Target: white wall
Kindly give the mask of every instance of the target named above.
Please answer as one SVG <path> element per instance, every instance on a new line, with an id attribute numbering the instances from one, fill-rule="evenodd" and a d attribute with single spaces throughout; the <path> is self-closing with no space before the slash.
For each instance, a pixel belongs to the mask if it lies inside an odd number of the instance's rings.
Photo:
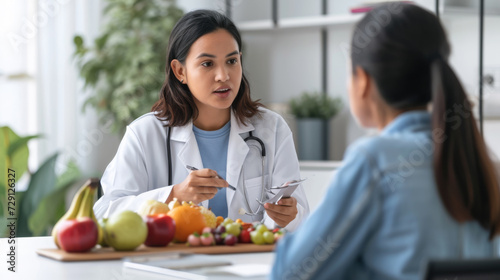
<path id="1" fill-rule="evenodd" d="M 185 12 L 187 12 L 198 9 L 208 9 L 215 10 L 220 12 L 224 12 L 225 10 L 225 0 L 177 0 L 177 6 L 181 8 Z"/>
<path id="2" fill-rule="evenodd" d="M 479 21 L 477 15 L 473 14 L 449 15 L 444 13 L 443 21 L 448 33 L 449 39 L 452 46 L 452 53 L 450 59 L 452 66 L 459 77 L 464 87 L 474 102 L 478 104 L 479 88 Z M 484 120 L 484 137 L 493 154 L 500 159 L 500 89 L 494 89 L 483 86 Z M 484 24 L 484 58 L 483 62 L 486 70 L 493 68 L 500 70 L 500 57 L 497 52 L 500 48 L 500 15 L 486 16 Z M 475 108 L 477 117 L 478 111 L 478 105 Z M 485 5 L 485 9 L 489 8 Z"/>
<path id="3" fill-rule="evenodd" d="M 262 99 L 265 104 L 283 103 L 305 91 L 321 90 L 320 28 L 304 28 L 288 30 L 243 31 L 244 49 L 244 66 L 252 87 L 253 97 Z M 347 108 L 331 122 L 330 128 L 329 159 L 340 160 L 347 145 L 362 136 L 374 132 L 359 127 L 348 112 L 347 89 L 347 59 L 346 52 L 354 24 L 328 27 L 328 95 L 342 97 Z M 478 93 L 478 25 L 477 15 L 465 16 L 445 16 L 443 17 L 453 48 L 451 62 L 468 91 L 473 95 Z M 233 18 L 238 26 L 241 21 L 271 19 L 271 8 L 270 1 L 242 1 L 234 0 Z M 485 66 L 500 66 L 500 57 L 494 52 L 500 48 L 500 35 L 497 35 L 500 25 L 500 16 L 488 16 L 485 23 Z M 320 15 L 321 10 L 321 1 L 279 1 L 279 18 Z M 332 0 L 328 2 L 328 14 L 348 14 L 349 8 L 363 1 Z M 434 0 L 414 1 L 432 11 L 436 8 Z M 497 130 L 489 130 L 485 132 L 487 139 L 498 139 Z M 499 95 L 490 92 L 485 97 L 485 102 Z M 292 119 L 289 123 L 294 131 L 296 129 Z M 500 146 L 492 141 L 489 145 Z M 498 107 L 493 106 L 493 111 Z"/>
<path id="4" fill-rule="evenodd" d="M 265 103 L 285 103 L 291 98 L 298 95 L 303 91 L 310 90 L 320 90 L 321 78 L 320 60 L 320 45 L 315 43 L 320 41 L 320 33 L 315 30 L 278 30 L 264 32 L 244 33 L 243 37 L 244 43 L 244 56 L 243 61 L 247 76 L 250 80 L 253 97 L 262 99 Z"/>

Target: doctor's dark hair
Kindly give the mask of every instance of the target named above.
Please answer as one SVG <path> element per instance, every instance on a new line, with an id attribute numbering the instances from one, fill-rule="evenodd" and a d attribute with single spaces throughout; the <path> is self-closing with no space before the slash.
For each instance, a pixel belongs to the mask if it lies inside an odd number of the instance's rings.
<path id="1" fill-rule="evenodd" d="M 434 145 L 433 163 L 434 175 L 440 197 L 449 214 L 459 223 L 474 220 L 490 232 L 490 239 L 500 232 L 500 198 L 499 183 L 491 160 L 488 155 L 486 146 L 476 124 L 470 103 L 462 86 L 448 62 L 450 47 L 444 30 L 438 18 L 429 11 L 412 4 L 393 3 L 380 5 L 371 11 L 356 25 L 351 44 L 351 56 L 353 76 L 357 67 L 361 67 L 374 81 L 382 97 L 389 106 L 402 111 L 423 107 L 431 103 L 432 107 L 432 130 Z"/>
<path id="2" fill-rule="evenodd" d="M 166 66 L 166 75 L 164 83 L 160 92 L 159 100 L 153 105 L 152 110 L 157 112 L 156 117 L 161 120 L 167 120 L 169 126 L 182 126 L 188 123 L 192 119 L 196 119 L 199 113 L 194 101 L 194 98 L 187 85 L 181 83 L 175 76 L 170 63 L 175 59 L 184 64 L 190 48 L 194 42 L 204 35 L 215 31 L 219 29 L 223 29 L 229 32 L 237 42 L 240 52 L 242 47 L 242 43 L 240 34 L 233 22 L 227 17 L 215 11 L 207 10 L 195 10 L 184 15 L 175 25 L 171 33 L 168 44 Z M 250 87 L 247 79 L 243 72 L 241 83 L 236 97 L 231 106 L 232 109 L 238 121 L 242 123 L 246 123 L 247 119 L 258 113 L 258 107 L 263 105 L 256 101 L 252 101 L 250 95 Z"/>

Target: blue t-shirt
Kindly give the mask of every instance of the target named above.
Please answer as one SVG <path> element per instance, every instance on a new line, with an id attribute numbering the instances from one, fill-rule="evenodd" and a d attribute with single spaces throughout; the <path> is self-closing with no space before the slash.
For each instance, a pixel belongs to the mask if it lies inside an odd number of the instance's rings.
<path id="1" fill-rule="evenodd" d="M 229 122 L 219 130 L 211 131 L 205 131 L 198 128 L 193 125 L 193 130 L 198 146 L 204 168 L 208 168 L 216 171 L 219 176 L 225 179 L 226 177 L 226 173 L 227 155 L 230 130 L 230 122 Z M 221 188 L 213 198 L 209 200 L 209 207 L 216 216 L 221 216 L 225 218 L 228 216 L 228 211 L 226 195 L 226 188 Z"/>

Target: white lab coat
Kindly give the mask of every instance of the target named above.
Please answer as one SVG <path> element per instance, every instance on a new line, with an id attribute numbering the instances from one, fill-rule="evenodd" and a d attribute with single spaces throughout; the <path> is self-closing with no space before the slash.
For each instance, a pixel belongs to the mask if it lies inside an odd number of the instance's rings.
<path id="1" fill-rule="evenodd" d="M 266 183 L 275 186 L 290 180 L 300 178 L 299 165 L 294 146 L 292 133 L 282 117 L 272 111 L 260 108 L 261 117 L 255 116 L 245 125 L 239 123 L 231 112 L 231 125 L 227 156 L 226 179 L 230 185 L 235 186 L 237 190 L 226 189 L 228 216 L 234 220 L 239 218 L 246 222 L 261 221 L 263 216 L 239 215 L 238 210 L 242 207 L 247 208 L 243 192 L 243 180 L 245 180 L 250 205 L 253 211 L 257 209 L 258 205 L 255 197 L 260 199 L 262 175 Z M 145 200 L 157 200 L 165 203 L 174 185 L 168 185 L 168 162 L 166 140 L 166 122 L 158 120 L 152 112 L 140 117 L 129 125 L 115 156 L 104 172 L 101 181 L 104 194 L 94 205 L 94 210 L 97 217 L 107 217 L 117 211 L 129 210 L 137 211 Z M 181 183 L 190 172 L 185 165 L 203 168 L 202 161 L 191 122 L 181 127 L 172 127 L 171 141 L 173 184 Z M 298 215 L 285 229 L 294 230 L 309 213 L 309 208 L 304 190 L 300 185 L 292 196 L 297 199 Z M 264 174 L 262 174 L 262 161 L 259 146 L 256 141 L 244 142 L 244 138 L 248 137 L 249 131 L 253 131 L 253 136 L 259 137 L 265 144 L 266 154 L 264 165 Z M 271 228 L 275 226 L 275 222 L 264 213 L 264 223 Z M 200 204 L 208 208 L 208 200 Z M 242 172 L 244 167 L 244 179 Z"/>

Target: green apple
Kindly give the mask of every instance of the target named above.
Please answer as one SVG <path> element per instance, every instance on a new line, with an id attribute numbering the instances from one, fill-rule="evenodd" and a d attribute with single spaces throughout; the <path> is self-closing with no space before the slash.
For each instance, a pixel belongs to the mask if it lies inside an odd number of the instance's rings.
<path id="1" fill-rule="evenodd" d="M 148 230 L 147 226 L 140 215 L 132 211 L 127 210 L 122 212 L 113 214 L 106 223 L 105 230 L 107 243 L 117 251 L 130 251 L 135 249 L 146 241 Z"/>
<path id="2" fill-rule="evenodd" d="M 268 230 L 267 226 L 263 224 L 261 224 L 256 227 L 256 231 L 257 231 L 262 234 L 265 232 L 269 231 Z"/>
<path id="3" fill-rule="evenodd" d="M 225 218 L 222 223 L 222 225 L 223 225 L 225 226 L 234 222 L 231 218 L 227 217 L 229 218 Z"/>
<path id="4" fill-rule="evenodd" d="M 268 231 L 267 231 L 262 234 L 264 240 L 266 244 L 273 244 L 274 242 L 274 236 L 272 232 Z"/>
<path id="5" fill-rule="evenodd" d="M 240 235 L 241 229 L 241 225 L 238 223 L 234 223 L 234 222 L 226 225 L 226 232 L 229 234 L 233 235 L 237 237 Z"/>
<path id="6" fill-rule="evenodd" d="M 259 245 L 261 245 L 265 244 L 265 241 L 263 237 L 263 234 L 257 231 L 253 231 L 249 233 L 251 234 L 250 235 L 252 243 Z"/>

